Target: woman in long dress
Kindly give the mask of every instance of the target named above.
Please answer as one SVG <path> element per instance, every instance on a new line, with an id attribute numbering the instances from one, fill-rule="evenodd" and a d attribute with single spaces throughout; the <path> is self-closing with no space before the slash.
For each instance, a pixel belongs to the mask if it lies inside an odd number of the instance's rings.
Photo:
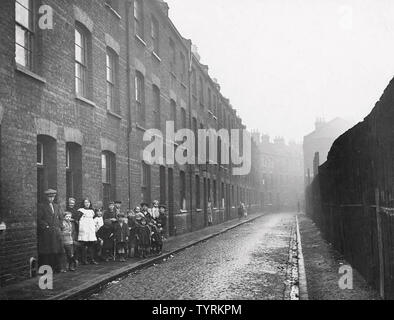
<path id="1" fill-rule="evenodd" d="M 94 259 L 94 252 L 95 244 L 97 240 L 96 233 L 94 217 L 95 217 L 95 213 L 92 207 L 91 201 L 87 198 L 85 198 L 82 203 L 81 207 L 78 211 L 80 212 L 81 217 L 79 222 L 79 226 L 78 241 L 80 241 L 82 246 L 82 264 L 87 264 L 87 255 L 89 255 L 89 260 L 91 264 L 98 264 Z"/>

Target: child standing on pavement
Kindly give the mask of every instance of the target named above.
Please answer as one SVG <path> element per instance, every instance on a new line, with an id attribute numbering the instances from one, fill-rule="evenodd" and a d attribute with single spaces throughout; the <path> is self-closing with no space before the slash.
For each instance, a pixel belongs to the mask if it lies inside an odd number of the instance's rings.
<path id="1" fill-rule="evenodd" d="M 114 226 L 114 235 L 116 250 L 120 258 L 119 261 L 124 262 L 126 261 L 125 256 L 126 258 L 126 251 L 128 244 L 129 233 L 129 229 L 123 213 L 118 213 L 117 219 L 118 219 Z"/>
<path id="2" fill-rule="evenodd" d="M 74 245 L 75 229 L 74 225 L 72 221 L 72 212 L 65 212 L 63 221 L 62 222 L 61 231 L 64 249 L 65 251 L 65 260 L 66 268 L 61 271 L 65 272 L 67 268 L 70 271 L 75 271 L 76 267 L 76 261 L 74 255 Z"/>
<path id="3" fill-rule="evenodd" d="M 95 210 L 95 219 L 94 217 L 95 228 L 97 241 L 95 247 L 95 257 L 100 258 L 101 260 L 102 252 L 103 241 L 99 239 L 98 240 L 97 233 L 104 224 L 103 215 L 102 209 L 100 208 Z"/>
<path id="4" fill-rule="evenodd" d="M 97 237 L 102 244 L 101 259 L 107 263 L 112 255 L 114 243 L 113 224 L 111 220 L 108 219 L 104 221 L 104 225 L 99 229 L 97 233 Z"/>
<path id="5" fill-rule="evenodd" d="M 90 264 L 98 264 L 94 259 L 94 253 L 95 245 L 97 241 L 94 217 L 95 217 L 95 213 L 92 207 L 91 201 L 87 198 L 85 198 L 82 203 L 81 208 L 78 210 L 81 216 L 79 224 L 79 228 L 78 241 L 80 241 L 82 245 L 82 264 L 87 264 L 87 255 L 89 252 Z"/>
<path id="6" fill-rule="evenodd" d="M 138 240 L 140 252 L 138 252 L 139 255 L 143 258 L 144 258 L 148 255 L 150 251 L 151 241 L 151 230 L 143 214 L 141 213 L 137 215 L 136 216 L 136 221 L 137 226 L 136 233 Z"/>
<path id="7" fill-rule="evenodd" d="M 129 258 L 134 257 L 135 253 L 136 237 L 136 219 L 135 221 L 137 209 L 139 214 L 141 208 L 137 207 L 133 210 L 135 211 L 130 210 L 128 214 L 128 224 L 129 232 L 128 251 L 128 256 Z"/>

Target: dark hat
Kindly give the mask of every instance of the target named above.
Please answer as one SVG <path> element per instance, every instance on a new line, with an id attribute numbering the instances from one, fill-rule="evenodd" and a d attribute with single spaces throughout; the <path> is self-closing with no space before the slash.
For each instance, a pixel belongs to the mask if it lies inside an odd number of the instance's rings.
<path id="1" fill-rule="evenodd" d="M 56 195 L 57 193 L 57 191 L 53 189 L 49 189 L 45 191 L 44 194 L 48 196 L 49 195 Z"/>
<path id="2" fill-rule="evenodd" d="M 161 204 L 160 203 L 159 208 L 163 208 L 166 209 L 167 208 L 165 204 Z"/>
<path id="3" fill-rule="evenodd" d="M 140 205 L 141 207 L 146 206 L 150 207 L 149 206 L 149 204 L 145 202 L 141 202 Z"/>
<path id="4" fill-rule="evenodd" d="M 109 201 L 108 205 L 112 204 L 116 204 L 115 203 L 114 201 Z"/>
<path id="5" fill-rule="evenodd" d="M 122 204 L 122 201 L 118 200 L 117 200 L 113 203 L 118 204 Z"/>

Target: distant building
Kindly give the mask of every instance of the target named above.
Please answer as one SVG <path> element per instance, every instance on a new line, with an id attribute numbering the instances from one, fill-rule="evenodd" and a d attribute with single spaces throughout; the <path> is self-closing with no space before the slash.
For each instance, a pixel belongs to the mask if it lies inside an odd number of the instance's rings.
<path id="1" fill-rule="evenodd" d="M 302 206 L 303 200 L 303 164 L 302 145 L 292 142 L 286 144 L 284 138 L 277 137 L 271 142 L 269 135 L 260 135 L 254 131 L 253 140 L 258 141 L 261 163 L 260 172 L 262 172 L 262 192 L 263 190 L 262 203 L 264 208 L 269 211 L 290 210 L 298 210 L 298 205 Z"/>
<path id="2" fill-rule="evenodd" d="M 327 155 L 333 143 L 337 138 L 351 127 L 351 123 L 341 118 L 338 117 L 328 122 L 324 121 L 324 119 L 317 119 L 315 123 L 315 130 L 304 137 L 303 147 L 304 161 L 304 177 L 305 185 L 309 185 L 315 173 L 314 166 L 324 163 L 327 159 Z M 319 163 L 315 162 L 318 158 Z"/>

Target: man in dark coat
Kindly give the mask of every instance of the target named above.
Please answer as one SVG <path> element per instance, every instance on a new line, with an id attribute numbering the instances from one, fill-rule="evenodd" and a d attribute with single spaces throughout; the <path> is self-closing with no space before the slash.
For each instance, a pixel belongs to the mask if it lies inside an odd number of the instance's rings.
<path id="1" fill-rule="evenodd" d="M 54 272 L 59 272 L 61 269 L 61 263 L 62 255 L 64 252 L 61 234 L 61 225 L 63 217 L 63 213 L 60 207 L 53 202 L 56 196 L 56 190 L 50 189 L 44 192 L 47 198 L 46 203 L 40 204 L 38 208 L 37 217 L 38 246 L 39 262 L 40 265 L 47 265 L 51 266 Z"/>

